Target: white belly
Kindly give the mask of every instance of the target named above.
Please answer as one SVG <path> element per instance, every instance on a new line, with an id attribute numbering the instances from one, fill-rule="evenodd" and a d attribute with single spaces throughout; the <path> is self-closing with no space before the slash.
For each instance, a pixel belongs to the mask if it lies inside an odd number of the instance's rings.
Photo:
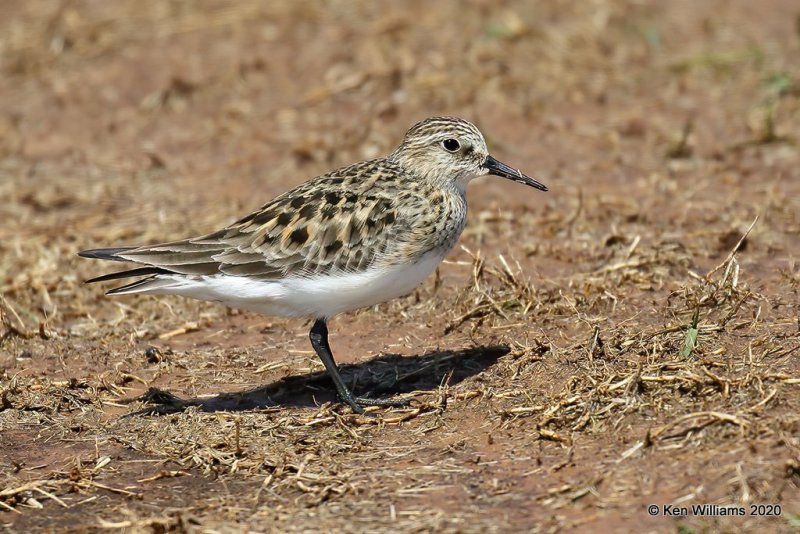
<path id="1" fill-rule="evenodd" d="M 434 271 L 444 257 L 444 253 L 430 253 L 417 263 L 372 268 L 362 273 L 343 273 L 331 276 L 295 277 L 277 280 L 260 280 L 222 274 L 199 277 L 173 277 L 174 283 L 162 286 L 149 292 L 163 294 L 175 294 L 205 300 L 222 302 L 232 307 L 245 309 L 268 315 L 295 317 L 329 318 L 341 313 L 373 305 L 408 293 Z"/>

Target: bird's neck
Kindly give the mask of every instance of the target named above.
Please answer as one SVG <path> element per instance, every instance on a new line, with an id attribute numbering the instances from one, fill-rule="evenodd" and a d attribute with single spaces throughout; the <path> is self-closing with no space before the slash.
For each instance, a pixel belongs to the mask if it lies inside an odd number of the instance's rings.
<path id="1" fill-rule="evenodd" d="M 456 192 L 463 196 L 465 193 L 467 183 L 474 177 L 470 176 L 465 178 L 452 176 L 450 169 L 443 168 L 433 163 L 427 163 L 417 158 L 399 151 L 396 151 L 386 157 L 386 160 L 397 166 L 410 178 L 417 182 L 423 187 L 438 189 L 448 192 Z"/>

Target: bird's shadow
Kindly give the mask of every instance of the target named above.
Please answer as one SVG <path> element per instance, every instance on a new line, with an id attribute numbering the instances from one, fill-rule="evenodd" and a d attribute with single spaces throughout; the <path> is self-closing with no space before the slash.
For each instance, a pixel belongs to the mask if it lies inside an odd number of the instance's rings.
<path id="1" fill-rule="evenodd" d="M 488 346 L 451 351 L 435 351 L 419 356 L 381 355 L 363 363 L 341 365 L 339 369 L 344 380 L 357 395 L 366 395 L 372 397 L 383 397 L 417 391 L 433 391 L 446 382 L 451 386 L 494 365 L 499 358 L 511 350 L 505 345 Z M 278 406 L 313 407 L 337 399 L 333 384 L 325 371 L 286 377 L 268 385 L 244 391 L 219 393 L 213 397 L 182 399 L 169 392 L 151 387 L 141 396 L 131 400 L 143 401 L 151 406 L 126 415 L 153 415 L 179 412 L 193 405 L 206 412 L 227 411 L 241 411 Z"/>

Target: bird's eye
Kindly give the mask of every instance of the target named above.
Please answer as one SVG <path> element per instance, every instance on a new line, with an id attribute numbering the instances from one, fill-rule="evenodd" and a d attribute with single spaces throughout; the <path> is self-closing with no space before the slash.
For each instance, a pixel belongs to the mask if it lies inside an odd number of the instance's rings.
<path id="1" fill-rule="evenodd" d="M 442 145 L 444 149 L 450 152 L 457 152 L 460 148 L 460 143 L 455 139 L 450 138 L 443 141 Z"/>

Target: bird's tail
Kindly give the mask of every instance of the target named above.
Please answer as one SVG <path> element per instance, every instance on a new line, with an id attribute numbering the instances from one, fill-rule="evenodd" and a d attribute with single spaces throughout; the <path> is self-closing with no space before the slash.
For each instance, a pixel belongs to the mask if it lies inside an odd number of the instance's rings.
<path id="1" fill-rule="evenodd" d="M 142 276 L 147 277 L 120 287 L 109 290 L 106 294 L 111 295 L 151 292 L 175 282 L 173 280 L 160 278 L 155 275 L 170 274 L 176 273 L 160 267 L 146 266 L 107 274 L 89 279 L 84 283 L 93 283 Z M 125 262 L 130 261 L 117 255 L 133 249 L 136 247 L 120 247 L 118 248 L 109 248 L 85 250 L 78 253 L 79 256 L 86 258 Z"/>
<path id="2" fill-rule="evenodd" d="M 125 261 L 129 261 L 119 256 L 120 253 L 135 249 L 137 247 L 119 247 L 115 248 L 111 248 L 91 249 L 78 252 L 78 256 L 86 258 L 96 259 L 125 262 Z"/>

